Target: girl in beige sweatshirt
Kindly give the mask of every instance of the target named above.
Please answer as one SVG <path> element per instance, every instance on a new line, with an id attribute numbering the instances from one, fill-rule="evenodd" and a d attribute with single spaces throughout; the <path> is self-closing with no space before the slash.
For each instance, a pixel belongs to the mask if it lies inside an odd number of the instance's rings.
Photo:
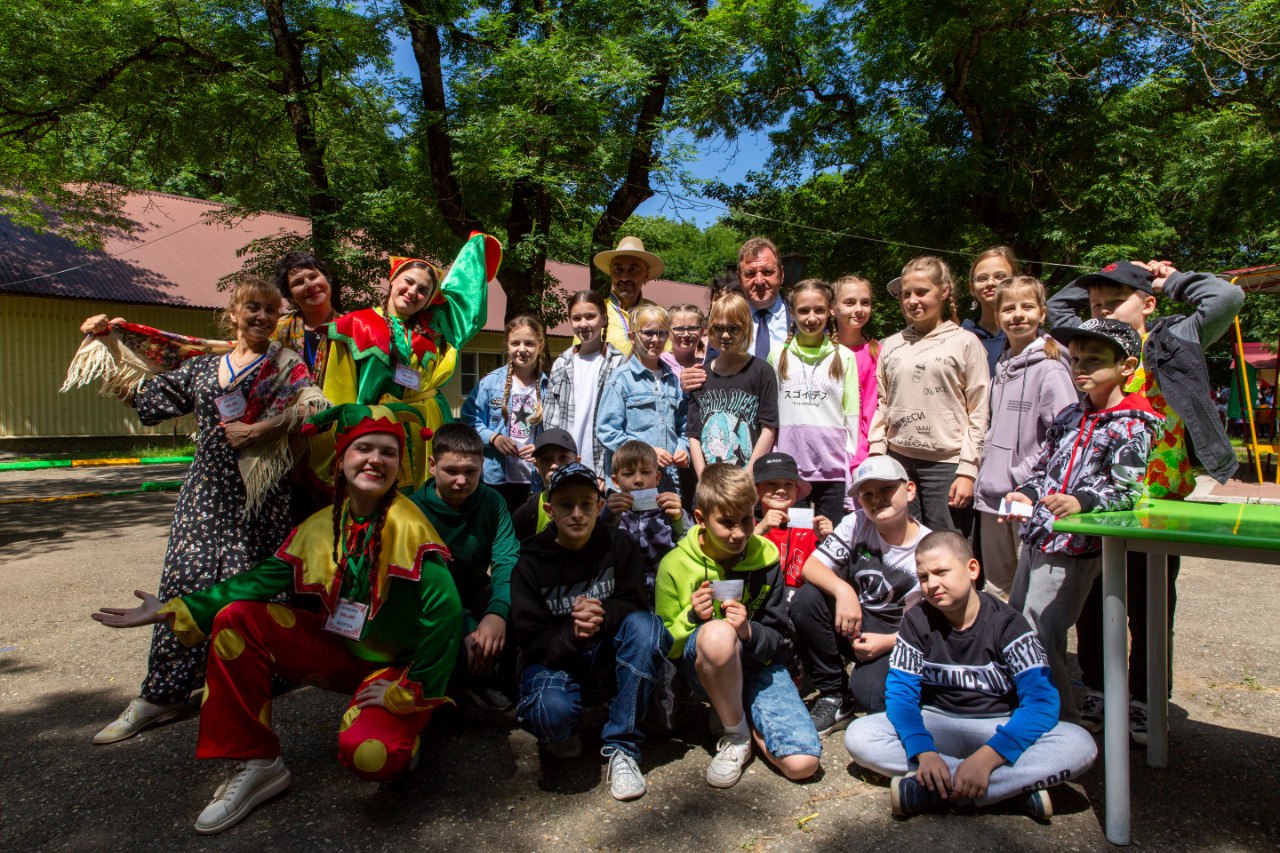
<path id="1" fill-rule="evenodd" d="M 990 378 L 985 350 L 976 336 L 957 325 L 953 280 L 947 264 L 937 257 L 923 256 L 908 261 L 899 280 L 891 284 L 890 293 L 899 299 L 908 327 L 883 341 L 877 370 L 878 403 L 868 436 L 870 454 L 887 454 L 899 460 L 918 487 L 912 513 L 931 530 L 951 529 L 970 535 L 973 486 L 989 421 L 987 393 Z"/>

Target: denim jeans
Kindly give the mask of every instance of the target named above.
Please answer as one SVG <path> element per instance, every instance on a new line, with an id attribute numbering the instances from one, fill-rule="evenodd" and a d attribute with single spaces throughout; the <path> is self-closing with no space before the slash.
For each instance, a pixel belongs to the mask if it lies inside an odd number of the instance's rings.
<path id="1" fill-rule="evenodd" d="M 753 726 L 761 735 L 769 752 L 779 758 L 791 755 L 821 756 L 821 742 L 809 714 L 785 665 L 760 666 L 743 659 L 744 706 Z M 688 638 L 680 660 L 680 668 L 697 696 L 705 697 L 706 693 L 698 679 L 696 669 L 698 626 Z"/>
<path id="2" fill-rule="evenodd" d="M 973 525 L 972 508 L 950 508 L 949 503 L 949 490 L 956 477 L 958 464 L 915 459 L 891 451 L 888 455 L 900 462 L 910 478 L 916 485 L 916 497 L 910 506 L 910 513 L 925 526 L 934 531 L 949 530 L 959 533 L 967 538 L 971 538 Z"/>
<path id="3" fill-rule="evenodd" d="M 605 750 L 618 749 L 639 761 L 644 737 L 637 726 L 647 708 L 661 662 L 674 641 L 658 617 L 646 611 L 638 611 L 627 615 L 613 638 L 604 638 L 580 654 L 572 670 L 554 670 L 540 664 L 530 664 L 522 671 L 517 716 L 518 723 L 542 742 L 563 742 L 577 731 L 584 705 L 583 686 L 591 693 L 598 688 L 614 688 L 601 738 Z"/>

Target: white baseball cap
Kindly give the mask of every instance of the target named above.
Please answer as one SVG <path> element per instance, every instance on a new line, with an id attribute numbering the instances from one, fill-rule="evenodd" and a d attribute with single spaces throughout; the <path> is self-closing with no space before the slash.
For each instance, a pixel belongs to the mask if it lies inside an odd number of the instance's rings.
<path id="1" fill-rule="evenodd" d="M 900 481 L 907 482 L 910 478 L 900 462 L 887 455 L 868 456 L 855 470 L 851 486 L 851 491 L 857 489 L 862 483 L 870 481 Z"/>

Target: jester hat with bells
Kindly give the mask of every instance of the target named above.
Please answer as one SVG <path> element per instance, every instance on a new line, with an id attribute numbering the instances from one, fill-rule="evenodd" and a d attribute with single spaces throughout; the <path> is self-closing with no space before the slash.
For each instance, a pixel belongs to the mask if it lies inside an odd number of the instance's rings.
<path id="1" fill-rule="evenodd" d="M 406 425 L 419 431 L 424 441 L 429 441 L 433 434 L 421 413 L 411 405 L 393 402 L 373 405 L 350 403 L 334 406 L 310 417 L 301 434 L 309 437 L 332 427 L 336 428 L 334 460 L 335 472 L 348 446 L 358 437 L 373 433 L 384 433 L 396 437 L 400 448 L 401 462 L 397 484 L 411 482 L 413 442 L 406 442 Z"/>

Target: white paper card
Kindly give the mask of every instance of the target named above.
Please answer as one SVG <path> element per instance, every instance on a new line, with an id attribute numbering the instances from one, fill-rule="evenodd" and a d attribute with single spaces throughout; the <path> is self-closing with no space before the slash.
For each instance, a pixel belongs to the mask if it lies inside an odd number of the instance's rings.
<path id="1" fill-rule="evenodd" d="M 409 366 L 401 364 L 396 366 L 394 374 L 394 379 L 395 383 L 409 390 L 419 390 L 421 382 L 420 374 L 416 370 Z"/>
<path id="2" fill-rule="evenodd" d="M 998 514 L 1004 516 L 1011 515 L 1028 518 L 1033 514 L 1033 507 L 1029 505 L 1016 501 L 1009 501 L 1002 499 L 998 509 Z"/>
<path id="3" fill-rule="evenodd" d="M 235 390 L 214 399 L 215 405 L 223 422 L 232 422 L 237 421 L 243 416 L 247 409 L 247 400 L 240 390 Z"/>
<path id="4" fill-rule="evenodd" d="M 787 510 L 788 520 L 788 527 L 799 529 L 813 529 L 814 525 L 815 512 L 813 508 L 793 507 Z"/>
<path id="5" fill-rule="evenodd" d="M 712 596 L 714 601 L 739 601 L 742 597 L 744 585 L 744 579 L 734 579 L 732 580 L 719 580 L 711 581 Z"/>
<path id="6" fill-rule="evenodd" d="M 653 510 L 658 508 L 657 495 L 658 497 L 658 489 L 649 489 L 637 490 L 630 493 L 633 500 L 632 509 L 638 511 Z"/>
<path id="7" fill-rule="evenodd" d="M 368 605 L 340 599 L 336 608 L 330 615 L 325 625 L 325 630 L 353 640 L 361 640 L 367 615 Z"/>

